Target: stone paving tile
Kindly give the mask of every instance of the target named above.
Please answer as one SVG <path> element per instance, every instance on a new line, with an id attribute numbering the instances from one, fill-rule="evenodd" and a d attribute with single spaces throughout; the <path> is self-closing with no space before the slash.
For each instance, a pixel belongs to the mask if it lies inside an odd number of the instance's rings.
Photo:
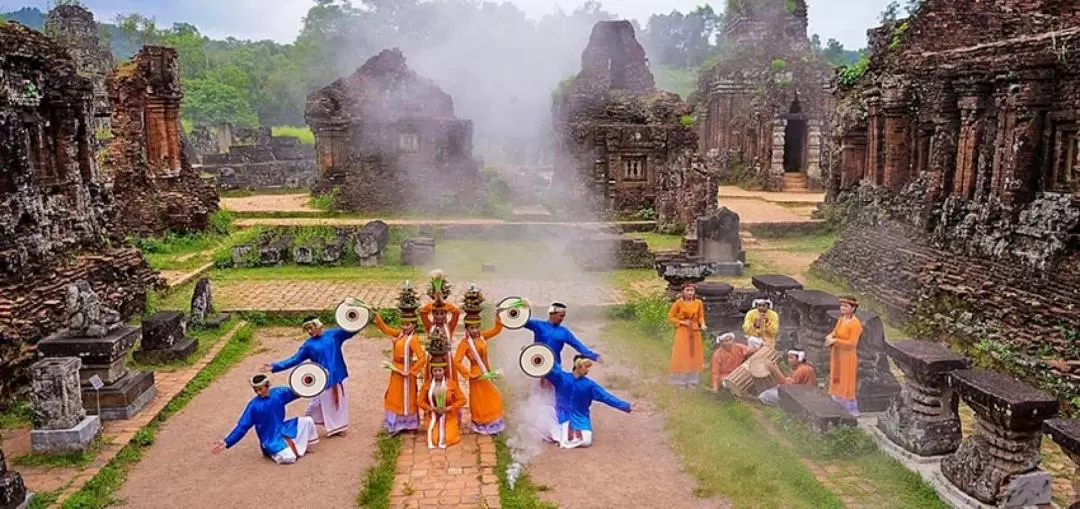
<path id="1" fill-rule="evenodd" d="M 444 449 L 428 449 L 424 433 L 405 435 L 397 466 L 397 475 L 391 492 L 390 505 L 392 509 L 460 508 L 483 509 L 497 509 L 501 507 L 496 467 L 495 444 L 490 436 L 471 434 L 463 434 L 461 443 Z"/>
<path id="2" fill-rule="evenodd" d="M 342 280 L 262 280 L 256 281 L 222 280 L 216 283 L 215 292 L 216 303 L 223 311 L 298 311 L 330 309 L 347 297 L 357 298 L 372 306 L 382 308 L 393 307 L 400 288 L 399 284 L 382 281 Z M 579 283 L 569 288 L 566 283 L 546 281 L 504 279 L 475 282 L 494 303 L 506 296 L 517 296 L 529 299 L 535 308 L 545 307 L 552 301 L 563 301 L 569 306 L 601 306 L 625 303 L 626 298 L 621 291 L 606 285 L 591 283 Z M 462 292 L 468 285 L 455 285 L 455 291 L 450 300 L 460 302 Z"/>
<path id="3" fill-rule="evenodd" d="M 171 290 L 188 283 L 208 272 L 213 268 L 213 263 L 208 263 L 192 271 L 188 271 L 166 270 L 160 271 L 161 276 L 166 279 L 167 288 Z"/>
<path id="4" fill-rule="evenodd" d="M 107 421 L 103 423 L 102 435 L 107 443 L 91 464 L 68 480 L 70 483 L 57 500 L 58 505 L 81 489 L 94 476 L 125 446 L 129 443 L 136 433 L 154 419 L 175 396 L 208 364 L 212 361 L 228 341 L 245 323 L 241 322 L 235 326 L 227 333 L 198 361 L 185 369 L 172 372 L 155 372 L 155 381 L 157 394 L 151 403 L 134 418 L 129 420 Z M 49 491 L 42 488 L 27 482 L 28 489 L 32 491 Z"/>

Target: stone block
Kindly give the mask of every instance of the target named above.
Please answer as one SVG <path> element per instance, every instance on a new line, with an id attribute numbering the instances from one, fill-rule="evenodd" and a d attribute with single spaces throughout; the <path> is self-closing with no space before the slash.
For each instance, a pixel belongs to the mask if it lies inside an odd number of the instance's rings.
<path id="1" fill-rule="evenodd" d="M 946 387 L 945 376 L 949 371 L 969 368 L 970 360 L 937 343 L 907 340 L 894 342 L 886 342 L 886 350 L 900 369 L 905 375 L 901 393 L 894 398 L 885 412 L 878 420 L 877 426 L 888 439 L 905 450 L 919 456 L 938 456 L 955 452 L 960 444 L 962 436 L 960 419 L 957 413 L 959 401 L 957 395 Z"/>
<path id="2" fill-rule="evenodd" d="M 354 237 L 353 250 L 360 260 L 362 266 L 373 266 L 377 265 L 378 257 L 381 256 L 389 242 L 390 238 L 390 233 L 389 226 L 384 222 L 380 220 L 374 220 L 363 225 Z"/>
<path id="3" fill-rule="evenodd" d="M 770 274 L 768 275 L 758 275 L 751 278 L 752 285 L 762 292 L 770 296 L 785 294 L 789 291 L 803 289 L 803 285 L 796 280 L 788 276 L 782 275 Z"/>
<path id="4" fill-rule="evenodd" d="M 31 441 L 32 449 L 35 453 L 46 454 L 59 454 L 86 451 L 92 441 L 101 432 L 101 419 L 96 415 L 87 415 L 72 428 L 64 429 L 35 429 L 31 431 Z"/>
<path id="5" fill-rule="evenodd" d="M 857 420 L 841 406 L 832 400 L 826 392 L 816 386 L 806 385 L 778 385 L 779 406 L 782 410 L 796 418 L 809 424 L 811 428 L 822 433 L 836 427 L 843 426 L 857 427 Z"/>
<path id="6" fill-rule="evenodd" d="M 153 314 L 142 322 L 142 330 L 141 349 L 146 350 L 166 350 L 185 338 L 186 328 L 184 314 L 176 311 L 166 311 Z"/>
<path id="7" fill-rule="evenodd" d="M 189 337 L 185 337 L 180 340 L 169 347 L 164 349 L 149 349 L 143 348 L 134 352 L 133 356 L 136 361 L 146 364 L 158 364 L 176 361 L 185 359 L 195 352 L 198 347 L 198 342 L 197 338 Z"/>
<path id="8" fill-rule="evenodd" d="M 90 379 L 94 376 L 98 376 L 106 384 L 112 384 L 124 377 L 129 372 L 126 364 L 127 358 L 125 357 L 107 364 L 97 365 L 84 363 L 79 373 L 81 384 L 88 384 Z"/>
<path id="9" fill-rule="evenodd" d="M 30 367 L 31 387 L 30 399 L 34 412 L 33 425 L 36 430 L 62 430 L 74 427 L 86 416 L 81 399 L 79 372 L 82 362 L 76 357 L 43 358 Z"/>
<path id="10" fill-rule="evenodd" d="M 39 342 L 37 346 L 39 352 L 48 357 L 79 357 L 82 361 L 84 367 L 91 365 L 108 365 L 119 359 L 123 359 L 141 337 L 141 328 L 124 325 L 113 330 L 103 337 L 97 338 L 86 338 L 66 337 L 61 334 L 55 334 Z"/>
<path id="11" fill-rule="evenodd" d="M 401 247 L 401 260 L 403 265 L 412 266 L 421 266 L 433 264 L 435 260 L 436 246 L 435 239 L 431 237 L 413 237 L 403 240 Z"/>
<path id="12" fill-rule="evenodd" d="M 231 315 L 227 313 L 217 313 L 209 316 L 204 322 L 203 327 L 209 329 L 218 329 L 223 324 L 230 319 Z"/>
<path id="13" fill-rule="evenodd" d="M 83 385 L 82 394 L 84 407 L 90 415 L 99 415 L 104 421 L 129 419 L 145 408 L 157 393 L 152 372 L 129 372 L 128 375 L 113 384 L 107 385 L 100 390 L 100 402 L 101 414 L 96 413 L 98 401 L 96 392 L 88 385 Z"/>
<path id="14" fill-rule="evenodd" d="M 806 351 L 807 359 L 814 367 L 819 379 L 826 377 L 829 372 L 829 351 L 824 346 L 825 337 L 835 328 L 835 320 L 829 315 L 829 311 L 839 309 L 839 303 L 836 296 L 823 291 L 811 290 L 790 290 L 787 295 L 791 304 L 790 309 L 794 310 L 798 317 L 798 328 L 796 332 L 796 344 L 802 349 Z"/>
<path id="15" fill-rule="evenodd" d="M 1059 401 L 1054 397 L 1012 377 L 1001 373 L 981 370 L 959 370 L 950 372 L 946 380 L 949 387 L 959 393 L 960 397 L 980 415 L 985 415 L 1003 427 L 1016 430 L 1040 430 L 1042 422 L 1057 415 L 1059 408 Z"/>
<path id="16" fill-rule="evenodd" d="M 722 206 L 718 211 L 707 217 L 696 219 L 697 255 L 706 262 L 740 262 L 745 263 L 745 254 L 742 250 L 740 231 L 740 219 L 738 214 Z"/>
<path id="17" fill-rule="evenodd" d="M 207 276 L 199 279 L 195 286 L 190 303 L 190 323 L 194 326 L 202 326 L 209 315 L 214 311 L 211 280 Z"/>

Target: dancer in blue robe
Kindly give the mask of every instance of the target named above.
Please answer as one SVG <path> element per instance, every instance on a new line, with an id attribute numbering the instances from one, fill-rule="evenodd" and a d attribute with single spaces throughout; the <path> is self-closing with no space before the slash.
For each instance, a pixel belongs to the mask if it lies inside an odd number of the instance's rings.
<path id="1" fill-rule="evenodd" d="M 324 426 L 328 437 L 343 433 L 347 430 L 349 418 L 348 399 L 343 383 L 349 375 L 342 351 L 343 343 L 354 336 L 357 332 L 348 332 L 336 327 L 323 331 L 323 325 L 317 316 L 309 316 L 303 321 L 302 328 L 309 336 L 294 355 L 284 360 L 263 366 L 265 371 L 275 373 L 290 369 L 306 361 L 314 362 L 327 370 L 328 380 L 327 389 L 317 397 L 312 398 L 304 414 L 313 417 L 316 424 Z"/>
<path id="2" fill-rule="evenodd" d="M 318 443 L 318 436 L 314 421 L 311 417 L 305 416 L 285 420 L 286 405 L 299 397 L 288 387 L 270 387 L 270 379 L 265 374 L 254 375 L 250 382 L 256 396 L 249 401 L 236 426 L 228 436 L 216 444 L 211 452 L 217 454 L 235 445 L 254 427 L 263 453 L 279 464 L 294 464 L 298 458 L 304 456 L 309 446 Z"/>
<path id="3" fill-rule="evenodd" d="M 567 372 L 556 366 L 545 378 L 555 387 L 557 398 L 568 411 L 558 411 L 559 423 L 554 439 L 564 448 L 588 447 L 592 444 L 593 436 L 590 411 L 591 405 L 595 400 L 627 413 L 633 409 L 631 404 L 613 395 L 587 376 L 592 364 L 591 360 L 578 354 L 574 359 L 574 371 Z"/>
<path id="4" fill-rule="evenodd" d="M 548 320 L 530 319 L 525 323 L 524 328 L 533 332 L 535 342 L 544 343 L 555 352 L 555 366 L 561 367 L 561 354 L 564 346 L 568 345 L 575 349 L 578 353 L 591 360 L 600 362 L 600 355 L 587 347 L 567 328 L 562 325 L 566 315 L 566 305 L 558 302 L 551 304 L 548 310 Z"/>

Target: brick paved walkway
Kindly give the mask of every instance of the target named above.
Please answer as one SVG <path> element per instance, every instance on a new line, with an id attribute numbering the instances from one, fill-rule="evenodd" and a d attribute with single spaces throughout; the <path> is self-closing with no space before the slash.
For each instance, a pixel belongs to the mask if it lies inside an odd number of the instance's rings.
<path id="1" fill-rule="evenodd" d="M 261 281 L 221 280 L 214 283 L 216 305 L 225 311 L 302 311 L 331 309 L 347 296 L 357 298 L 372 306 L 382 308 L 392 307 L 400 288 L 399 284 L 382 281 L 342 280 L 269 280 Z M 553 301 L 565 302 L 570 308 L 584 306 L 604 306 L 625 303 L 626 299 L 622 292 L 609 286 L 595 283 L 574 283 L 528 280 L 514 280 L 505 279 L 475 282 L 494 303 L 506 296 L 517 296 L 527 298 L 537 306 L 544 306 Z M 467 285 L 455 285 L 455 291 L 451 298 L 454 303 L 460 301 L 462 292 L 467 289 Z"/>
<path id="2" fill-rule="evenodd" d="M 473 509 L 497 509 L 501 507 L 496 469 L 495 445 L 491 437 L 473 434 L 463 434 L 461 443 L 444 449 L 428 449 L 425 435 L 418 433 L 405 436 L 397 466 L 397 473 L 390 499 L 390 509 L 466 508 Z"/>

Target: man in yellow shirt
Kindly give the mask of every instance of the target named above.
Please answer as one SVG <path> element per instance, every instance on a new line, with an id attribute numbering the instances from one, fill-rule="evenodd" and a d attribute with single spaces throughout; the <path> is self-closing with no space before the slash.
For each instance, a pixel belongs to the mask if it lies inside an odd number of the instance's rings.
<path id="1" fill-rule="evenodd" d="M 772 304 L 770 300 L 766 299 L 757 299 L 753 301 L 754 309 L 751 309 L 746 315 L 743 324 L 743 331 L 747 337 L 757 337 L 762 339 L 764 343 L 774 348 L 776 347 L 776 339 L 779 332 L 779 316 L 772 308 Z"/>

